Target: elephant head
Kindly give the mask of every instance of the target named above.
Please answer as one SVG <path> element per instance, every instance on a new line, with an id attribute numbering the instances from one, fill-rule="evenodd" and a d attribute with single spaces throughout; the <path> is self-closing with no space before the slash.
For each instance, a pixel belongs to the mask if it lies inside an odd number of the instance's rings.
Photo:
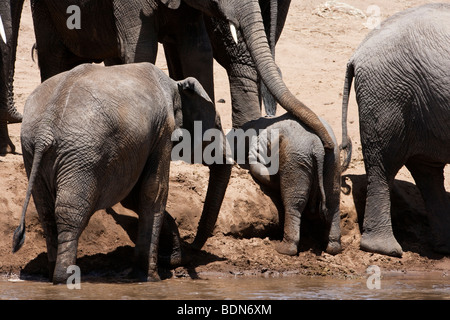
<path id="1" fill-rule="evenodd" d="M 236 28 L 240 28 L 245 41 L 256 66 L 256 68 L 267 88 L 281 106 L 293 114 L 306 125 L 312 129 L 321 139 L 326 149 L 334 150 L 334 144 L 326 129 L 321 122 L 315 113 L 295 97 L 286 86 L 281 77 L 272 55 L 267 39 L 258 0 L 184 0 L 185 3 L 199 10 L 208 15 L 223 19 L 229 22 L 230 26 L 230 32 L 235 35 L 236 33 Z M 169 7 L 175 9 L 179 7 L 181 0 L 160 0 Z M 236 42 L 237 37 L 234 36 Z"/>
<path id="2" fill-rule="evenodd" d="M 175 114 L 176 127 L 184 129 L 182 135 L 183 142 L 187 139 L 186 135 L 191 135 L 188 144 L 191 154 L 183 155 L 183 160 L 190 162 L 199 162 L 209 166 L 210 173 L 207 192 L 196 236 L 192 245 L 194 249 L 200 249 L 212 233 L 214 229 L 223 199 L 230 179 L 233 160 L 231 156 L 227 154 L 227 140 L 223 132 L 219 115 L 208 95 L 199 82 L 194 78 L 189 78 L 177 82 L 181 106 L 174 110 Z M 215 158 L 216 161 L 205 161 L 204 152 L 209 145 L 214 143 L 220 147 L 215 150 L 220 152 Z M 205 138 L 207 132 L 212 129 L 215 132 L 214 139 Z M 180 135 L 175 132 L 172 136 L 172 140 L 179 141 Z M 172 160 L 179 149 L 176 144 L 172 153 Z"/>
<path id="3" fill-rule="evenodd" d="M 9 137 L 8 132 L 7 124 L 21 122 L 22 116 L 16 109 L 14 105 L 13 94 L 13 88 L 14 68 L 20 20 L 23 4 L 23 0 L 15 1 L 2 1 L 0 4 L 0 89 L 0 154 L 4 154 L 8 152 L 14 152 L 15 148 Z"/>

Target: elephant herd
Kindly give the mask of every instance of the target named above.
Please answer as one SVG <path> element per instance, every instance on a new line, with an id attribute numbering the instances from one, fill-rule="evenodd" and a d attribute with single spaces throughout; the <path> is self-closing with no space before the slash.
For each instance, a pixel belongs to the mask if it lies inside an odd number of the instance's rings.
<path id="1" fill-rule="evenodd" d="M 22 117 L 15 108 L 12 96 L 16 45 L 23 1 L 5 1 L 1 4 L 0 49 L 0 154 L 14 152 L 14 146 L 8 136 L 7 123 L 22 122 L 21 136 L 24 164 L 29 181 L 20 224 L 13 236 L 13 252 L 19 250 L 25 240 L 25 218 L 28 204 L 32 195 L 45 234 L 50 275 L 54 283 L 66 282 L 68 267 L 76 263 L 78 239 L 94 212 L 120 203 L 138 214 L 139 219 L 132 277 L 141 281 L 158 280 L 158 247 L 163 223 L 177 237 L 176 223 L 167 223 L 166 203 L 168 194 L 170 162 L 181 145 L 189 147 L 190 153 L 183 149 L 182 159 L 208 165 L 210 173 L 207 192 L 196 236 L 191 246 L 199 251 L 213 231 L 235 163 L 248 170 L 258 182 L 278 192 L 284 208 L 284 239 L 274 247 L 280 254 L 297 255 L 302 212 L 307 209 L 322 217 L 327 242 L 326 251 L 331 254 L 341 253 L 340 206 L 341 173 L 348 167 L 351 157 L 351 142 L 347 134 L 347 113 L 350 90 L 353 80 L 359 112 L 361 143 L 368 183 L 366 205 L 360 246 L 362 250 L 400 257 L 403 251 L 392 232 L 390 194 L 396 173 L 404 164 L 410 170 L 425 202 L 432 233 L 433 249 L 450 255 L 450 199 L 444 187 L 444 168 L 450 158 L 450 4 L 429 4 L 395 14 L 369 33 L 350 59 L 345 74 L 342 113 L 342 145 L 338 143 L 330 126 L 293 95 L 286 86 L 274 61 L 274 49 L 288 13 L 290 0 L 152 0 L 99 0 L 79 1 L 31 0 L 31 4 L 42 84 L 28 97 Z M 212 61 L 217 60 L 228 72 L 232 102 L 233 133 L 241 132 L 245 137 L 225 135 L 214 102 Z M 169 76 L 154 66 L 159 41 L 163 44 L 169 70 Z M 80 26 L 68 28 L 67 7 L 74 4 L 81 14 Z M 288 112 L 274 117 L 276 102 Z M 181 246 L 176 246 L 173 255 L 181 260 Z M 261 117 L 262 99 L 269 117 Z M 103 61 L 106 67 L 91 64 Z M 197 139 L 209 135 L 215 139 Z"/>

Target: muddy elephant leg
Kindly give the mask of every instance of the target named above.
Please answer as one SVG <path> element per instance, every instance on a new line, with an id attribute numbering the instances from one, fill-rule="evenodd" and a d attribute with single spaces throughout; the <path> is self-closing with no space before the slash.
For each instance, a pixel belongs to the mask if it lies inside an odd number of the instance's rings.
<path id="1" fill-rule="evenodd" d="M 335 152 L 327 151 L 325 156 L 324 171 L 324 188 L 326 196 L 326 203 L 327 211 L 326 215 L 327 231 L 327 245 L 326 252 L 330 254 L 336 254 L 342 251 L 341 240 L 340 215 L 340 198 L 341 188 L 340 190 L 341 172 L 339 150 L 335 150 Z"/>
<path id="2" fill-rule="evenodd" d="M 276 249 L 279 253 L 289 255 L 295 255 L 298 253 L 298 249 L 300 238 L 300 233 L 301 215 L 308 201 L 310 195 L 312 184 L 312 177 L 307 170 L 301 172 L 297 166 L 294 170 L 289 170 L 289 172 L 280 172 L 280 186 L 281 196 L 285 211 L 284 231 L 283 240 L 276 245 Z"/>
<path id="3" fill-rule="evenodd" d="M 171 215 L 167 211 L 166 210 L 164 214 L 160 237 L 159 258 L 160 263 L 169 266 L 176 266 L 182 263 L 182 246 L 180 237 L 178 227 L 175 221 Z"/>
<path id="4" fill-rule="evenodd" d="M 135 252 L 135 264 L 132 276 L 140 281 L 156 281 L 160 280 L 158 272 L 158 247 L 168 193 L 171 141 L 167 140 L 161 152 L 156 152 L 148 161 L 141 178 L 141 187 L 135 192 L 139 192 L 138 199 L 138 214 L 139 218 Z"/>
<path id="5" fill-rule="evenodd" d="M 411 173 L 422 195 L 429 215 L 429 219 L 432 232 L 432 238 L 434 250 L 446 254 L 450 254 L 450 201 L 444 186 L 444 176 L 443 171 L 446 164 L 430 164 L 418 161 L 411 160 L 407 162 L 407 167 Z"/>

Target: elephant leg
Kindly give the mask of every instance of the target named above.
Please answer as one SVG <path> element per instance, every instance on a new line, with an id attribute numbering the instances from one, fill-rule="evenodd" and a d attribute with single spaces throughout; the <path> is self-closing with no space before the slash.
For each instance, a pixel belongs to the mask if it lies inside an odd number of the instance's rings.
<path id="1" fill-rule="evenodd" d="M 9 135 L 7 124 L 7 110 L 6 108 L 4 109 L 0 109 L 0 156 L 6 155 L 8 153 L 14 153 L 15 151 L 15 147 L 10 138 Z"/>
<path id="2" fill-rule="evenodd" d="M 164 263 L 165 265 L 172 266 L 180 265 L 182 262 L 182 246 L 180 237 L 178 227 L 175 221 L 171 215 L 165 210 L 161 231 L 160 238 L 159 255 L 159 259 L 160 263 Z"/>
<path id="3" fill-rule="evenodd" d="M 341 241 L 340 214 L 340 178 L 341 180 L 340 158 L 338 152 L 337 154 L 327 154 L 324 169 L 324 187 L 326 196 L 327 218 L 327 233 L 328 242 L 326 252 L 330 254 L 336 254 L 342 251 Z"/>
<path id="4" fill-rule="evenodd" d="M 261 101 L 260 101 L 258 85 L 257 81 L 252 77 L 236 75 L 232 72 L 228 74 L 229 79 L 232 104 L 232 122 L 233 128 L 239 128 L 249 121 L 257 119 L 261 117 Z M 254 72 L 256 77 L 256 70 L 248 67 L 242 67 L 242 70 L 246 70 L 250 73 Z"/>
<path id="5" fill-rule="evenodd" d="M 393 232 L 391 220 L 391 206 L 390 193 L 395 175 L 398 170 L 394 172 L 387 173 L 381 164 L 375 165 L 369 162 L 366 166 L 367 176 L 368 181 L 365 211 L 363 225 L 363 232 L 360 244 L 361 249 L 366 251 L 384 254 L 394 256 L 402 256 L 402 249 L 395 238 Z"/>
<path id="6" fill-rule="evenodd" d="M 53 279 L 53 276 L 56 263 L 57 256 L 58 242 L 58 235 L 57 226 L 55 218 L 55 204 L 50 192 L 49 193 L 43 182 L 42 184 L 39 178 L 35 182 L 35 190 L 39 190 L 39 194 L 33 196 L 35 204 L 36 209 L 44 232 L 46 241 L 48 265 L 48 269 L 49 279 Z"/>
<path id="7" fill-rule="evenodd" d="M 170 140 L 165 143 L 165 147 L 160 151 L 151 156 L 141 177 L 140 187 L 135 191 L 139 193 L 138 198 L 138 214 L 139 218 L 135 252 L 135 266 L 132 275 L 140 281 L 156 281 L 160 280 L 158 272 L 158 247 L 168 193 L 171 142 Z"/>
<path id="8" fill-rule="evenodd" d="M 79 237 L 86 226 L 90 218 L 95 211 L 94 198 L 97 193 L 94 182 L 81 177 L 85 177 L 85 175 L 78 175 L 78 181 L 83 181 L 82 185 L 76 182 L 72 183 L 66 183 L 62 186 L 58 186 L 55 204 L 55 217 L 57 232 L 57 250 L 56 263 L 53 275 L 53 282 L 54 284 L 67 282 L 66 281 L 69 276 L 67 272 L 68 267 L 76 264 L 78 241 Z"/>
<path id="9" fill-rule="evenodd" d="M 255 64 L 246 45 L 245 41 L 243 41 L 241 33 L 238 30 L 239 44 L 235 43 L 231 34 L 229 25 L 225 20 L 208 17 L 205 17 L 204 21 L 210 38 L 214 57 L 219 64 L 226 70 L 229 78 L 232 107 L 232 124 L 234 128 L 239 128 L 249 121 L 257 119 L 261 117 L 261 100 L 258 85 L 258 75 Z"/>
<path id="10" fill-rule="evenodd" d="M 432 238 L 434 249 L 438 252 L 446 254 L 450 254 L 450 201 L 444 186 L 444 176 L 443 171 L 446 164 L 433 164 L 411 160 L 406 164 L 408 169 L 411 173 L 423 197 L 429 215 L 429 219 L 432 232 Z"/>
<path id="11" fill-rule="evenodd" d="M 163 43 L 169 71 L 170 77 L 176 80 L 182 80 L 188 77 L 194 77 L 200 82 L 210 97 L 213 102 L 215 100 L 213 74 L 213 53 L 210 41 L 205 26 L 202 13 L 186 5 L 182 4 L 180 9 L 166 11 L 167 19 L 172 22 L 177 21 L 177 23 L 172 23 L 165 28 L 165 35 Z"/>
<path id="12" fill-rule="evenodd" d="M 301 217 L 302 213 L 305 208 L 309 198 L 312 186 L 312 177 L 306 168 L 295 166 L 296 167 L 289 170 L 282 170 L 280 167 L 280 188 L 281 196 L 285 211 L 284 231 L 283 240 L 277 244 L 275 249 L 281 254 L 290 255 L 296 255 L 298 252 L 298 247 L 300 239 L 300 231 Z"/>
<path id="13" fill-rule="evenodd" d="M 38 61 L 42 82 L 53 76 L 62 72 L 67 71 L 80 64 L 86 62 L 91 62 L 74 55 L 64 44 L 59 33 L 54 26 L 52 17 L 48 10 L 47 6 L 42 2 L 39 2 L 34 5 L 33 12 L 33 18 L 36 41 L 36 46 L 38 54 Z"/>

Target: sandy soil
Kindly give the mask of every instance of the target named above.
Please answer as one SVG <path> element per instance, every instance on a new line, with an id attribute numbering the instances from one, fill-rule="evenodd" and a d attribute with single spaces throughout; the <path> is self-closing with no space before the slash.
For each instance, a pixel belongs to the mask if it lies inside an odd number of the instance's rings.
<path id="1" fill-rule="evenodd" d="M 364 252 L 359 249 L 360 229 L 364 209 L 366 181 L 359 138 L 357 105 L 352 95 L 349 110 L 349 133 L 354 144 L 351 166 L 342 178 L 348 192 L 341 194 L 341 219 L 343 252 L 335 256 L 325 254 L 317 239 L 317 223 L 313 220 L 302 222 L 301 252 L 295 257 L 282 256 L 274 251 L 274 242 L 281 237 L 276 204 L 264 194 L 245 170 L 235 167 L 214 234 L 200 253 L 185 252 L 190 262 L 183 266 L 162 271 L 162 277 L 189 277 L 220 275 L 314 275 L 340 277 L 364 277 L 368 265 L 378 265 L 382 271 L 417 272 L 437 272 L 446 276 L 450 267 L 450 258 L 432 252 L 428 243 L 429 229 L 422 199 L 408 171 L 402 168 L 394 185 L 392 214 L 395 235 L 405 250 L 402 258 L 395 258 Z M 370 5 L 376 5 L 383 19 L 401 10 L 428 2 L 400 0 L 379 1 L 345 0 L 356 10 L 321 10 L 324 0 L 293 1 L 285 28 L 277 47 L 276 59 L 287 85 L 296 96 L 329 122 L 340 141 L 341 129 L 341 104 L 344 74 L 347 60 L 369 30 L 366 26 L 373 21 L 363 16 L 358 13 L 366 13 Z M 27 183 L 20 147 L 20 124 L 9 125 L 10 134 L 18 153 L 0 158 L 0 273 L 7 275 L 14 274 L 34 278 L 47 274 L 45 240 L 33 203 L 29 207 L 27 217 L 27 237 L 23 248 L 16 254 L 11 253 L 12 234 L 19 221 Z M 117 204 L 112 210 L 95 213 L 80 240 L 77 262 L 84 274 L 119 279 L 129 270 L 137 217 Z M 204 167 L 174 162 L 171 168 L 170 192 L 167 210 L 175 217 L 185 244 L 192 241 L 206 191 L 208 172 Z M 39 71 L 30 54 L 34 36 L 29 1 L 26 1 L 22 18 L 16 67 L 15 92 L 18 109 L 22 111 L 26 98 L 39 83 Z M 226 103 L 216 103 L 225 128 L 231 128 L 231 108 L 228 84 L 224 70 L 216 64 L 215 73 L 216 100 L 224 99 Z M 156 65 L 167 71 L 162 50 Z M 450 169 L 446 166 L 446 189 L 450 191 Z M 280 114 L 285 112 L 279 107 Z"/>

